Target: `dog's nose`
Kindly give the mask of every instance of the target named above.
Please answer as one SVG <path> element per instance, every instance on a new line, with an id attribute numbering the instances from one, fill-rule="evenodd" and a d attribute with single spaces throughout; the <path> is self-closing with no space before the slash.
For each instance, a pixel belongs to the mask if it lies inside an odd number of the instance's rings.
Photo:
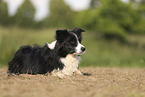
<path id="1" fill-rule="evenodd" d="M 85 47 L 81 47 L 81 49 L 84 53 L 85 49 L 86 51 Z"/>

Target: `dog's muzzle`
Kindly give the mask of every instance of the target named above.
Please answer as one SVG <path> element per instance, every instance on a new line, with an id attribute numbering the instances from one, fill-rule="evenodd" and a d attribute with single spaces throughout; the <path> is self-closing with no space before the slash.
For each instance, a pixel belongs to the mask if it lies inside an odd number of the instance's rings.
<path id="1" fill-rule="evenodd" d="M 84 54 L 86 50 L 86 49 L 83 45 L 79 43 L 77 47 L 76 48 L 76 53 L 74 54 L 80 55 Z"/>

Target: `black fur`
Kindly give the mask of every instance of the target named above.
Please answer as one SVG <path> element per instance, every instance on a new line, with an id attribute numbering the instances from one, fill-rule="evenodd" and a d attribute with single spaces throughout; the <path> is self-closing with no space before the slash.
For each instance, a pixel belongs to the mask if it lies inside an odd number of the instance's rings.
<path id="1" fill-rule="evenodd" d="M 80 43 L 81 43 L 82 39 L 82 32 L 85 32 L 85 30 L 81 28 L 75 28 L 71 31 L 69 31 L 75 33 L 76 34 L 78 38 Z"/>
<path id="2" fill-rule="evenodd" d="M 60 63 L 58 59 L 61 57 L 59 56 L 58 56 L 57 52 L 54 51 L 56 50 L 52 50 L 52 52 L 47 46 L 46 44 L 44 47 L 36 46 L 32 47 L 28 46 L 24 46 L 19 49 L 14 56 L 13 60 L 10 62 L 9 63 L 9 73 L 24 74 L 22 73 L 35 74 L 44 74 L 48 72 L 50 72 L 55 69 L 61 69 L 63 68 L 63 64 Z"/>
<path id="3" fill-rule="evenodd" d="M 56 38 L 57 42 L 55 48 L 53 50 L 51 49 L 46 45 L 45 45 L 42 47 L 36 45 L 32 47 L 28 45 L 29 46 L 23 46 L 15 53 L 14 58 L 7 64 L 9 65 L 8 69 L 8 73 L 23 74 L 27 73 L 28 74 L 41 74 L 50 73 L 55 69 L 57 69 L 62 70 L 64 66 L 65 65 L 61 63 L 60 58 L 65 57 L 66 57 L 67 54 L 73 54 L 75 52 L 74 47 L 78 46 L 77 45 L 76 39 L 74 35 L 72 34 L 75 33 L 78 37 L 79 41 L 81 42 L 82 39 L 81 32 L 85 31 L 84 30 L 80 28 L 75 28 L 75 29 L 71 31 L 67 31 L 66 29 L 62 30 L 57 30 L 56 33 Z"/>

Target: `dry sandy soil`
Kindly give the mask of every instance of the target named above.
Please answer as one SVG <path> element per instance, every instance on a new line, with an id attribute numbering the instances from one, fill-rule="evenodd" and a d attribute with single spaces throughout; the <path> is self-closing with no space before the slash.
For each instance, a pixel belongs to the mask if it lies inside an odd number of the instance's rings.
<path id="1" fill-rule="evenodd" d="M 88 67 L 86 68 L 81 68 L 80 70 L 85 73 L 89 73 L 92 75 L 88 76 L 84 75 L 68 76 L 66 78 L 62 79 L 57 78 L 50 75 L 47 76 L 43 75 L 26 75 L 28 74 L 18 76 L 8 77 L 6 73 L 7 68 L 4 68 L 0 69 L 0 97 L 145 97 L 145 69 L 136 69 L 116 68 L 98 68 Z"/>

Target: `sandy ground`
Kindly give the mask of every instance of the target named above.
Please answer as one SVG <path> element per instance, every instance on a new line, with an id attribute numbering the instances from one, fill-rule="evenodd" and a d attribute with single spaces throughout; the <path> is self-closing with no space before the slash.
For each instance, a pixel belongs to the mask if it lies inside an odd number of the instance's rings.
<path id="1" fill-rule="evenodd" d="M 85 73 L 89 73 L 92 75 L 88 76 L 83 75 L 69 76 L 65 77 L 67 78 L 61 79 L 57 78 L 50 75 L 46 76 L 42 75 L 26 75 L 28 74 L 18 76 L 8 77 L 6 73 L 7 68 L 4 68 L 0 69 L 0 97 L 145 97 L 145 69 L 136 69 L 116 68 L 98 68 L 89 67 L 85 68 L 81 68 L 80 70 Z"/>

